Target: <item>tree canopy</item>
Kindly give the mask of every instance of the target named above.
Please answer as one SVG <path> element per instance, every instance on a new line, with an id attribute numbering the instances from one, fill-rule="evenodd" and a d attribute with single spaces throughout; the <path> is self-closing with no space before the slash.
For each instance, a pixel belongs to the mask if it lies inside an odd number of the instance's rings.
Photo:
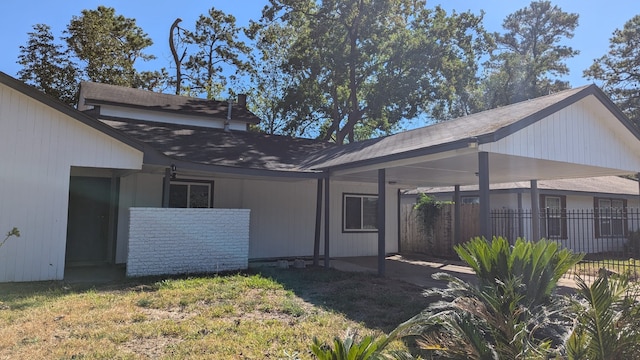
<path id="1" fill-rule="evenodd" d="M 601 81 L 603 89 L 630 119 L 640 125 L 640 15 L 636 15 L 624 24 L 623 29 L 616 29 L 611 37 L 608 53 L 595 60 L 591 67 L 584 71 L 585 78 Z"/>
<path id="2" fill-rule="evenodd" d="M 18 73 L 18 78 L 24 82 L 32 85 L 46 94 L 58 99 L 70 105 L 75 104 L 79 71 L 70 59 L 67 51 L 60 44 L 56 44 L 53 35 L 49 26 L 44 24 L 35 24 L 32 32 L 28 32 L 28 41 L 25 46 L 21 46 L 18 62 L 23 67 Z"/>
<path id="3" fill-rule="evenodd" d="M 448 14 L 441 8 L 427 9 L 425 1 L 401 0 L 386 1 L 376 0 L 326 0 L 317 2 L 312 0 L 272 0 L 264 12 L 262 22 L 267 26 L 272 23 L 282 24 L 298 29 L 289 49 L 287 61 L 281 68 L 294 80 L 285 90 L 281 105 L 295 120 L 288 127 L 320 133 L 321 138 L 339 143 L 367 138 L 378 132 L 389 132 L 401 121 L 449 104 L 453 99 L 459 84 L 474 78 L 477 67 L 476 59 L 485 49 L 485 33 L 481 23 L 482 17 L 470 13 Z"/>
<path id="4" fill-rule="evenodd" d="M 97 82 L 129 87 L 136 87 L 152 89 L 156 86 L 156 78 L 161 75 L 148 72 L 138 72 L 134 66 L 137 60 L 147 61 L 155 58 L 155 56 L 142 52 L 153 43 L 146 33 L 137 25 L 135 19 L 127 18 L 122 15 L 117 15 L 114 8 L 99 6 L 96 10 L 82 10 L 81 16 L 73 16 L 65 31 L 66 36 L 64 38 L 71 52 L 84 64 L 81 68 L 86 79 Z"/>
<path id="5" fill-rule="evenodd" d="M 189 83 L 187 86 L 192 94 L 205 94 L 207 98 L 214 98 L 218 96 L 224 91 L 229 79 L 233 80 L 238 73 L 250 71 L 249 62 L 243 58 L 249 54 L 251 49 L 242 41 L 237 38 L 242 29 L 236 26 L 236 20 L 234 16 L 211 7 L 207 15 L 200 15 L 193 31 L 185 31 L 184 43 L 196 49 L 190 52 L 184 65 Z M 231 67 L 236 72 L 227 78 L 224 72 L 224 66 Z"/>
<path id="6" fill-rule="evenodd" d="M 563 90 L 571 85 L 561 79 L 570 72 L 565 61 L 579 53 L 565 42 L 572 38 L 578 25 L 578 14 L 565 12 L 547 0 L 537 0 L 504 18 L 502 33 L 486 33 L 482 23 L 484 14 L 448 12 L 438 6 L 430 7 L 425 0 L 270 0 L 258 21 L 251 21 L 247 28 L 239 27 L 234 16 L 212 8 L 191 26 L 180 27 L 180 18 L 167 26 L 175 76 L 170 76 L 164 68 L 154 71 L 138 71 L 139 64 L 155 58 L 148 50 L 153 41 L 133 19 L 116 13 L 115 9 L 103 6 L 74 15 L 58 42 L 46 24 L 35 24 L 26 44 L 20 47 L 18 78 L 69 104 L 74 104 L 78 81 L 85 80 L 158 91 L 176 88 L 174 93 L 213 98 L 243 92 L 251 94 L 250 108 L 264 120 L 259 129 L 264 132 L 318 138 L 340 143 L 357 141 L 400 130 L 404 124 L 416 118 L 441 121 Z M 640 18 L 639 14 L 613 33 L 609 51 L 584 72 L 585 77 L 601 81 L 604 89 L 631 119 L 640 120 L 639 66 Z"/>
<path id="7" fill-rule="evenodd" d="M 493 108 L 537 97 L 569 88 L 569 84 L 557 78 L 570 72 L 565 60 L 580 53 L 569 46 L 563 44 L 563 40 L 572 38 L 578 23 L 578 14 L 564 12 L 558 6 L 552 5 L 550 1 L 533 1 L 530 5 L 507 16 L 503 22 L 504 34 L 496 33 L 494 35 L 497 47 L 485 67 L 488 73 L 483 83 L 484 109 Z"/>

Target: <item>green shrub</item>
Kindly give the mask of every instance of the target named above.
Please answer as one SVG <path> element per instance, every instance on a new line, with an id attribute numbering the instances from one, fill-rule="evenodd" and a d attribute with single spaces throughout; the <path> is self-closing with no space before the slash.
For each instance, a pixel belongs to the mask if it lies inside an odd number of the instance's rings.
<path id="1" fill-rule="evenodd" d="M 437 219 L 440 214 L 442 208 L 444 204 L 448 204 L 451 202 L 437 201 L 432 197 L 426 194 L 421 193 L 418 197 L 416 205 L 415 204 L 414 209 L 418 211 L 418 217 L 420 221 L 422 228 L 427 231 L 431 230 L 434 226 Z"/>

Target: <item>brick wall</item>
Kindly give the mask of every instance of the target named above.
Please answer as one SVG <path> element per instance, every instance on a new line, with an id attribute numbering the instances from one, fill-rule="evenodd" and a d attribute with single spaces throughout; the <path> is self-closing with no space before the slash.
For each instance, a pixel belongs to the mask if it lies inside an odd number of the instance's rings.
<path id="1" fill-rule="evenodd" d="M 185 209 L 163 208 L 130 208 L 129 242 L 127 266 L 127 276 L 138 276 L 214 272 L 244 269 L 248 268 L 250 209 Z"/>

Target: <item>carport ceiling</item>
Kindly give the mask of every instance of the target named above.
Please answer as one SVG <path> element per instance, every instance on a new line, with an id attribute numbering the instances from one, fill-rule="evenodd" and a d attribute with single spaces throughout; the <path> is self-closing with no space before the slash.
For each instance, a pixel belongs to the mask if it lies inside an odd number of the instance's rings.
<path id="1" fill-rule="evenodd" d="M 386 168 L 386 182 L 403 187 L 435 187 L 457 185 L 478 185 L 478 152 L 471 152 L 450 157 L 424 161 L 396 166 L 392 165 Z M 489 177 L 491 183 L 502 183 L 507 182 L 550 179 L 577 178 L 610 175 L 620 175 L 629 174 L 617 169 L 599 167 L 570 163 L 490 153 L 489 158 Z M 356 170 L 338 172 L 333 178 L 338 180 L 374 183 L 378 181 L 378 174 L 377 169 Z"/>

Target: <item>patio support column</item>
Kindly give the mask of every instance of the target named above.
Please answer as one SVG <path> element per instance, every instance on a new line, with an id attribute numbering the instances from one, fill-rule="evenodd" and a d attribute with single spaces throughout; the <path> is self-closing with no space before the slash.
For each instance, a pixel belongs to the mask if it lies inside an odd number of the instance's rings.
<path id="1" fill-rule="evenodd" d="M 518 237 L 523 238 L 524 236 L 524 226 L 523 211 L 522 196 L 522 192 L 518 191 L 517 195 L 518 209 Z M 515 243 L 515 239 L 509 239 L 513 245 Z"/>
<path id="2" fill-rule="evenodd" d="M 163 188 L 162 207 L 164 208 L 168 208 L 169 206 L 170 180 L 171 176 L 171 169 L 166 167 L 163 182 Z"/>
<path id="3" fill-rule="evenodd" d="M 537 180 L 530 180 L 531 196 L 531 204 L 532 210 L 531 208 L 532 226 L 532 241 L 536 241 L 540 240 L 540 212 L 539 193 L 537 184 Z"/>
<path id="4" fill-rule="evenodd" d="M 484 237 L 488 240 L 492 240 L 492 231 L 490 221 L 490 210 L 489 187 L 489 159 L 488 152 L 478 152 L 479 168 L 478 174 L 479 180 L 479 191 L 480 213 L 480 235 Z"/>
<path id="5" fill-rule="evenodd" d="M 316 213 L 315 230 L 314 242 L 313 263 L 314 268 L 315 267 L 319 266 L 320 238 L 321 231 L 322 211 L 322 194 L 323 182 L 321 178 L 317 180 Z"/>
<path id="6" fill-rule="evenodd" d="M 460 216 L 461 208 L 461 202 L 460 185 L 455 185 L 454 188 L 454 244 L 461 244 L 461 220 Z"/>
<path id="7" fill-rule="evenodd" d="M 377 213 L 378 242 L 378 276 L 385 276 L 385 252 L 386 248 L 385 245 L 386 219 L 385 215 L 386 201 L 386 179 L 385 181 L 386 173 L 385 169 L 378 169 L 378 190 Z"/>
<path id="8" fill-rule="evenodd" d="M 328 172 L 324 180 L 324 267 L 328 269 L 330 266 L 330 243 L 329 239 L 330 237 L 329 232 L 330 234 L 330 180 Z"/>
<path id="9" fill-rule="evenodd" d="M 402 251 L 401 239 L 402 237 L 401 225 L 400 222 L 401 216 L 402 202 L 401 204 L 402 196 L 402 191 L 399 189 L 397 189 L 397 240 L 398 252 L 401 253 Z"/>
<path id="10" fill-rule="evenodd" d="M 107 251 L 109 262 L 115 262 L 115 255 L 117 239 L 116 238 L 116 232 L 117 230 L 115 221 L 116 221 L 117 212 L 118 192 L 118 178 L 115 173 L 115 171 L 112 171 L 111 176 L 110 188 L 109 203 L 109 210 L 108 229 L 107 233 L 108 243 L 108 247 Z"/>

